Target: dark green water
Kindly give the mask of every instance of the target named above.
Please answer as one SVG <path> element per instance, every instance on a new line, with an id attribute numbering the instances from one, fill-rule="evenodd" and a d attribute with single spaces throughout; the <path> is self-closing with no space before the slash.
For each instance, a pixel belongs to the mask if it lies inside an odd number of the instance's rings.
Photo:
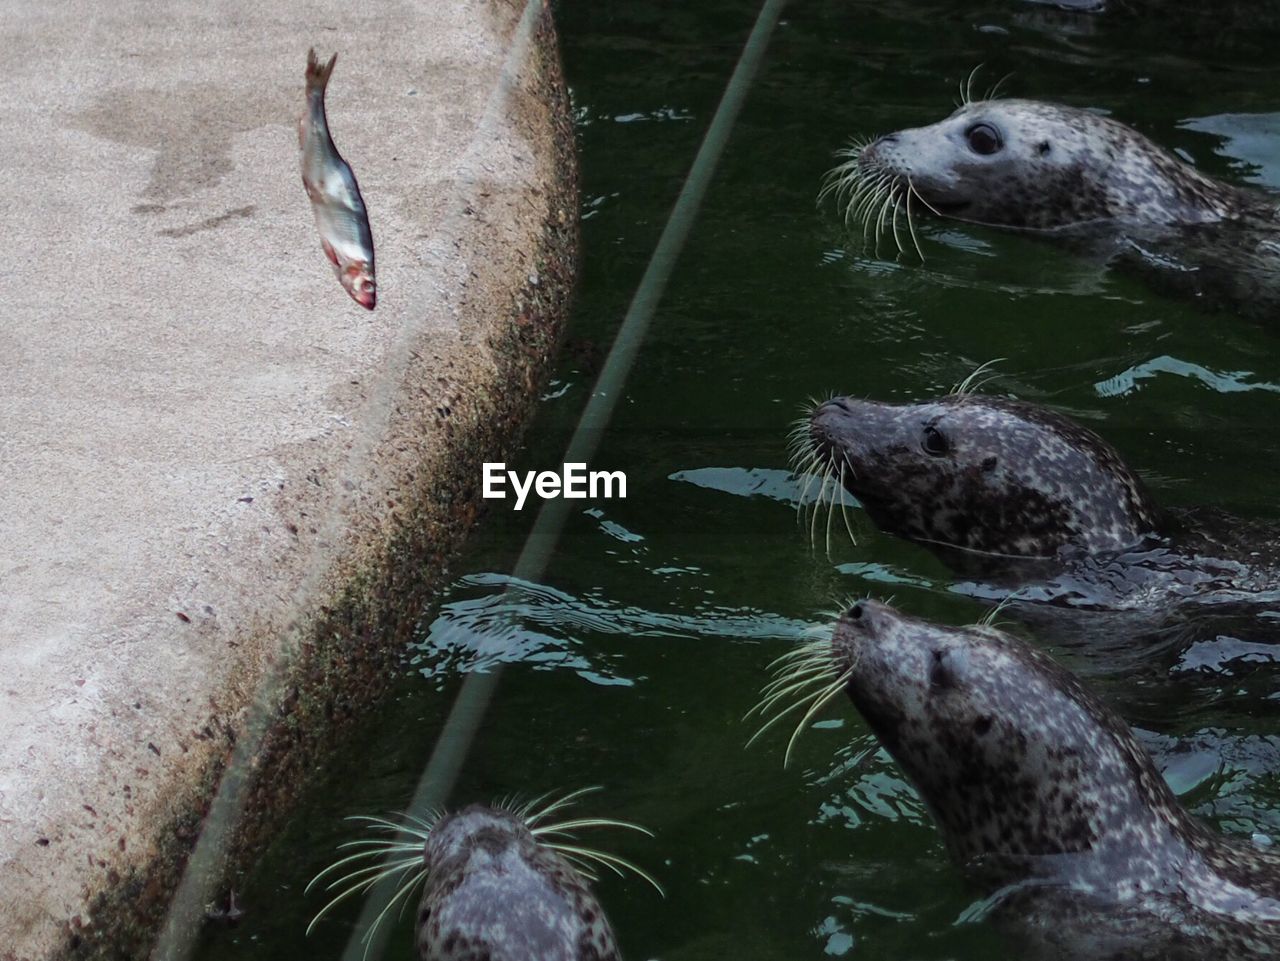
<path id="1" fill-rule="evenodd" d="M 1280 471 L 1280 331 L 1157 296 L 1135 281 L 1024 238 L 934 221 L 922 226 L 926 263 L 863 252 L 813 199 L 834 151 L 851 136 L 930 122 L 950 112 L 958 83 L 979 62 L 991 80 L 1013 70 L 1008 93 L 1106 109 L 1218 176 L 1280 187 L 1280 112 L 1276 47 L 1226 13 L 1210 38 L 1190 5 L 1156 21 L 1065 17 L 1028 3 L 795 1 L 779 28 L 593 468 L 626 470 L 630 497 L 576 509 L 544 582 L 501 597 L 534 511 L 494 510 L 482 525 L 441 608 L 427 613 L 394 699 L 374 712 L 347 754 L 331 759 L 310 799 L 248 881 L 239 927 L 209 931 L 202 958 L 338 958 L 356 909 L 301 937 L 322 900 L 301 889 L 353 833 L 343 816 L 401 809 L 410 796 L 464 672 L 480 656 L 508 664 L 453 800 L 457 803 L 599 783 L 606 788 L 583 808 L 640 821 L 659 835 L 597 840 L 649 868 L 667 887 L 664 901 L 639 881 L 608 878 L 597 886 L 629 959 L 989 959 L 998 939 L 983 924 L 960 921 L 973 902 L 915 794 L 883 753 L 852 769 L 872 740 L 851 708 L 841 703 L 801 740 L 790 769 L 782 769 L 783 731 L 743 750 L 766 664 L 826 618 L 837 598 L 873 592 L 912 612 L 960 624 L 984 612 L 927 552 L 857 524 L 857 546 L 837 523 L 830 557 L 797 526 L 784 435 L 804 398 L 834 390 L 885 399 L 925 397 L 945 390 L 982 361 L 1003 357 L 1001 389 L 1062 407 L 1112 440 L 1167 504 L 1204 504 L 1280 521 L 1274 479 Z M 688 4 L 564 2 L 558 12 L 581 138 L 585 271 L 566 350 L 517 469 L 554 469 L 758 10 L 756 1 Z M 1189 808 L 1235 835 L 1280 833 L 1280 723 L 1264 648 L 1231 660 L 1207 651 L 1162 670 L 1115 674 L 1076 650 L 1058 651 L 1128 716 Z M 410 924 L 404 920 L 387 957 L 412 957 Z"/>

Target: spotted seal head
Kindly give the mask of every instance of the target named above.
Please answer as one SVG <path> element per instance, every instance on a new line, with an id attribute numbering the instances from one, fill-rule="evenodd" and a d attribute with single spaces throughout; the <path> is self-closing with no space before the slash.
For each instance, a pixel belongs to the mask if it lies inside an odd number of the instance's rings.
<path id="1" fill-rule="evenodd" d="M 837 672 L 846 677 L 844 690 L 879 739 L 923 795 L 942 830 L 951 853 L 961 864 L 984 856 L 1042 856 L 1118 850 L 1134 845 L 1136 837 L 1165 838 L 1181 825 L 1182 815 L 1173 795 L 1126 726 L 1045 655 L 1009 635 L 985 626 L 955 629 L 912 618 L 873 600 L 852 605 L 836 624 L 829 647 Z"/>
<path id="2" fill-rule="evenodd" d="M 1124 124 L 1090 111 L 1053 103 L 1019 99 L 966 102 L 948 118 L 928 126 L 897 131 L 846 151 L 847 161 L 830 172 L 829 187 L 848 203 L 849 217 L 870 218 L 888 207 L 911 210 L 912 198 L 938 215 L 989 225 L 1044 230 L 1107 221 L 1143 224 L 1197 224 L 1218 222 L 1260 202 L 1244 191 L 1206 176 Z"/>
<path id="3" fill-rule="evenodd" d="M 956 392 L 924 403 L 892 404 L 840 396 L 817 406 L 810 415 L 801 466 L 838 476 L 881 529 L 935 546 L 1008 558 L 1051 558 L 1064 547 L 1095 553 L 1130 548 L 1158 529 L 1161 514 L 1141 483 L 1112 447 L 1091 431 L 1046 408 L 1016 400 Z"/>
<path id="4" fill-rule="evenodd" d="M 619 961 L 620 956 L 610 924 L 589 886 L 593 865 L 630 871 L 662 892 L 651 876 L 625 859 L 584 846 L 572 840 L 577 831 L 598 827 L 617 827 L 650 834 L 631 822 L 602 818 L 547 819 L 587 792 L 578 791 L 546 804 L 536 802 L 516 808 L 476 804 L 455 812 L 397 823 L 378 818 L 359 818 L 389 838 L 349 842 L 360 851 L 342 858 L 316 876 L 307 889 L 328 878 L 327 889 L 340 891 L 314 918 L 308 932 L 337 904 L 388 876 L 406 879 L 365 937 L 371 938 L 379 923 L 420 883 L 424 885 L 417 918 L 418 956 L 425 961 Z M 342 868 L 349 873 L 332 880 Z"/>
<path id="5" fill-rule="evenodd" d="M 439 821 L 425 843 L 424 858 L 427 881 L 418 914 L 418 956 L 425 961 L 516 961 L 531 957 L 571 961 L 615 961 L 620 957 L 611 928 L 585 879 L 557 852 L 540 844 L 523 821 L 510 813 L 475 804 Z"/>
<path id="6" fill-rule="evenodd" d="M 1078 958 L 1262 958 L 1280 952 L 1280 858 L 1214 833 L 1184 810 L 1129 727 L 1052 658 L 986 624 L 956 629 L 911 617 L 875 600 L 855 603 L 839 618 L 829 639 L 816 640 L 782 658 L 774 690 L 786 693 L 773 703 L 814 703 L 797 728 L 797 735 L 824 705 L 846 694 L 878 739 L 920 793 L 944 837 L 949 854 L 1019 923 L 1023 937 L 1039 942 L 1037 955 Z"/>

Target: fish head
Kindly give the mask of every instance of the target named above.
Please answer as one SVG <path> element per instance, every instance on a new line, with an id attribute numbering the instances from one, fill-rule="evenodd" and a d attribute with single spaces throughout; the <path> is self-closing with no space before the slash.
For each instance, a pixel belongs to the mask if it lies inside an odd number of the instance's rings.
<path id="1" fill-rule="evenodd" d="M 340 281 L 350 297 L 363 307 L 369 310 L 374 310 L 376 303 L 376 285 L 372 265 L 365 263 L 352 263 L 340 272 Z"/>

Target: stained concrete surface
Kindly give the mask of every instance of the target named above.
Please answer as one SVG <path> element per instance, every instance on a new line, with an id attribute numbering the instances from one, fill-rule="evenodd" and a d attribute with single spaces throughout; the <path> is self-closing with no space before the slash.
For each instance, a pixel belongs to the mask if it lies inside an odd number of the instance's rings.
<path id="1" fill-rule="evenodd" d="M 175 883 L 215 783 L 265 677 L 299 672 L 273 718 L 319 726 L 344 713 L 332 706 L 377 686 L 349 665 L 352 650 L 391 642 L 372 627 L 434 580 L 474 514 L 481 459 L 499 459 L 533 400 L 571 284 L 576 215 L 568 116 L 551 32 L 544 22 L 508 96 L 495 98 L 523 2 L 468 0 L 169 3 L 0 0 L 5 82 L 0 87 L 5 267 L 0 282 L 0 958 L 28 959 L 136 953 Z M 296 133 L 306 49 L 340 52 L 327 103 L 334 138 L 360 181 L 377 246 L 379 303 L 371 315 L 347 299 L 322 253 L 298 170 Z M 347 611 L 339 654 L 310 636 L 337 607 Z M 309 762 L 284 762 L 317 739 L 276 739 L 272 764 L 294 776 Z"/>

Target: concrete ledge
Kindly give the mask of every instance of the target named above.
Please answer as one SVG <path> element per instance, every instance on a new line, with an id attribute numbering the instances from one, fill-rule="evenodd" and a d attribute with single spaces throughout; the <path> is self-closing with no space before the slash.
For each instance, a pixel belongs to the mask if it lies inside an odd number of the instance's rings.
<path id="1" fill-rule="evenodd" d="M 509 99 L 491 100 L 523 5 L 515 0 L 426 0 L 411 6 L 326 0 L 280 4 L 123 3 L 107 8 L 75 1 L 0 20 L 9 71 L 0 93 L 0 126 L 11 182 L 0 203 L 18 259 L 3 287 L 0 335 L 0 478 L 0 958 L 144 957 L 261 680 L 284 666 L 242 824 L 223 868 L 251 855 L 288 807 L 316 758 L 389 681 L 388 666 L 476 516 L 481 461 L 507 457 L 545 376 L 577 266 L 577 206 L 573 135 L 550 14 L 545 13 Z M 297 171 L 295 121 L 302 108 L 302 69 L 308 45 L 340 52 L 328 103 L 336 141 L 360 178 L 378 250 L 379 309 L 369 315 L 346 299 L 323 257 Z"/>

